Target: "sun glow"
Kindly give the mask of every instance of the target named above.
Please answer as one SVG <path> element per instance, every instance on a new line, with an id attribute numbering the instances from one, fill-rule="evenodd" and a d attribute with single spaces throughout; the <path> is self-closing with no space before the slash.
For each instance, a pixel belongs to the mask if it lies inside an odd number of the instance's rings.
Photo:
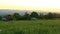
<path id="1" fill-rule="evenodd" d="M 60 11 L 60 0 L 0 0 L 0 9 L 11 9 L 24 10 L 38 10 L 51 11 Z"/>

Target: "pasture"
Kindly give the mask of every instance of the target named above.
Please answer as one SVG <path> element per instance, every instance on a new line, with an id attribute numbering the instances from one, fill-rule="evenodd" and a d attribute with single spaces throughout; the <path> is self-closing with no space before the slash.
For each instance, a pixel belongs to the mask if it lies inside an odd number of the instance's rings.
<path id="1" fill-rule="evenodd" d="M 0 34 L 60 34 L 60 20 L 21 20 L 19 21 L 0 21 Z"/>

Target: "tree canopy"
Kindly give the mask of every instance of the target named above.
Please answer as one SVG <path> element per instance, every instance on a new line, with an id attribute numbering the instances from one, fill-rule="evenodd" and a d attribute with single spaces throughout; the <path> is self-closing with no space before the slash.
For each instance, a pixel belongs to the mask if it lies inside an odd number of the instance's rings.
<path id="1" fill-rule="evenodd" d="M 33 17 L 39 18 L 38 17 L 38 13 L 36 12 L 32 12 L 30 16 Z"/>

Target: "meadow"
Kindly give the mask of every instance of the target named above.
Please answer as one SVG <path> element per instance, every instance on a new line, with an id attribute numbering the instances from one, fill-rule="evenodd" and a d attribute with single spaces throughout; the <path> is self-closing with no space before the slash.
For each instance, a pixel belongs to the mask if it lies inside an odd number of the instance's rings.
<path id="1" fill-rule="evenodd" d="M 0 34 L 60 34 L 60 20 L 20 20 L 18 21 L 0 21 Z"/>

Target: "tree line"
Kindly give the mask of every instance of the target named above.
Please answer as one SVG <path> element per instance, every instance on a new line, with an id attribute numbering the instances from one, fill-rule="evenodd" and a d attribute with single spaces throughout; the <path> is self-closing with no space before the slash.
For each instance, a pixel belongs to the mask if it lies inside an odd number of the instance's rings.
<path id="1" fill-rule="evenodd" d="M 49 12 L 48 14 L 44 14 L 42 13 L 38 14 L 37 12 L 33 12 L 30 14 L 29 14 L 26 12 L 22 17 L 19 13 L 15 13 L 12 15 L 8 15 L 1 17 L 3 16 L 0 16 L 0 20 L 3 20 L 1 19 L 5 18 L 5 20 L 31 20 L 31 18 L 42 19 L 60 19 L 60 14 L 54 13 Z"/>

